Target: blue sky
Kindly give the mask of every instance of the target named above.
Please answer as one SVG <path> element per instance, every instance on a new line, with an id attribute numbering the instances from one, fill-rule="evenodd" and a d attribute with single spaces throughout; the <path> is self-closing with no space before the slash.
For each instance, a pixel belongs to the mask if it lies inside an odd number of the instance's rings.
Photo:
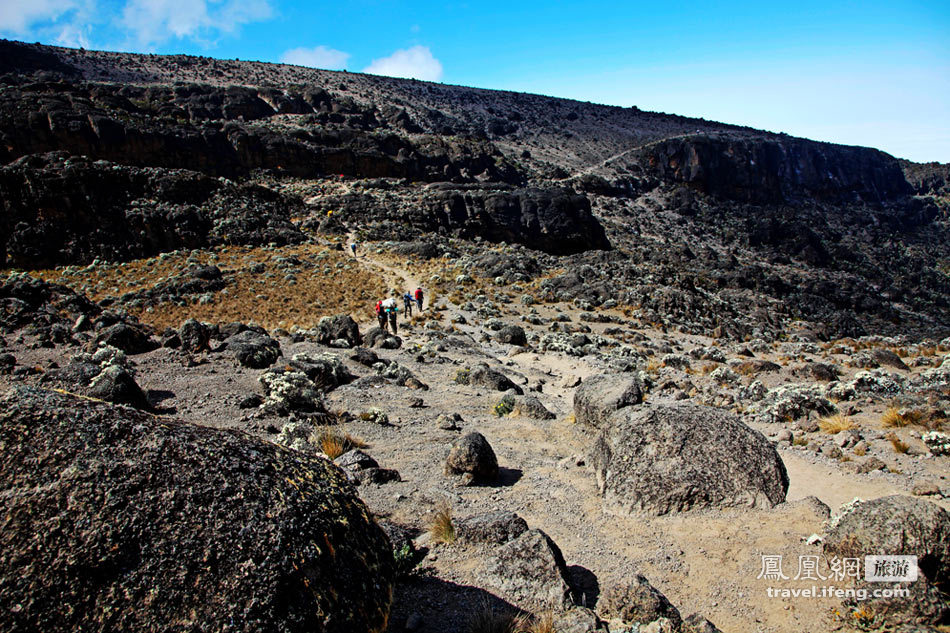
<path id="1" fill-rule="evenodd" d="M 950 1 L 816 2 L 804 0 L 787 6 L 768 2 L 402 2 L 394 0 L 362 0 L 332 3 L 301 0 L 1 0 L 0 33 L 2 37 L 98 49 L 200 55 L 302 64 L 433 80 L 448 83 L 546 94 L 616 105 L 702 117 L 834 142 L 872 146 L 911 160 L 950 162 Z"/>

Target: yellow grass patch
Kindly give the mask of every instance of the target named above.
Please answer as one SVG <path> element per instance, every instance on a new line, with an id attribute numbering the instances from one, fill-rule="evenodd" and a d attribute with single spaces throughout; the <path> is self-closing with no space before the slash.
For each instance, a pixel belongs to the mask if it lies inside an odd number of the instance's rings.
<path id="1" fill-rule="evenodd" d="M 842 431 L 853 429 L 857 426 L 854 420 L 839 414 L 822 418 L 818 421 L 820 429 L 825 433 L 832 434 L 836 434 Z"/>

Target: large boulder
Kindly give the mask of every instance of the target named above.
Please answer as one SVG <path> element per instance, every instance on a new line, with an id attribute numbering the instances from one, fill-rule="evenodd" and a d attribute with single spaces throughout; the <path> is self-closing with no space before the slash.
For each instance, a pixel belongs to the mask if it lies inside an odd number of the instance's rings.
<path id="1" fill-rule="evenodd" d="M 5 453 L 0 468 L 4 505 L 0 543 L 0 630 L 256 631 L 382 631 L 386 624 L 395 574 L 388 541 L 339 469 L 325 461 L 235 432 L 197 426 L 118 407 L 34 389 L 18 389 L 0 398 L 0 445 Z"/>
<path id="2" fill-rule="evenodd" d="M 135 354 L 144 353 L 155 349 L 160 345 L 143 327 L 126 323 L 117 323 L 102 330 L 96 335 L 95 342 L 99 344 L 104 344 L 121 350 L 129 354 Z"/>
<path id="3" fill-rule="evenodd" d="M 493 370 L 485 363 L 479 363 L 473 368 L 467 368 L 460 370 L 456 375 L 455 380 L 458 384 L 462 384 L 474 386 L 481 386 L 496 391 L 505 391 L 512 390 L 519 395 L 523 395 L 523 390 L 506 376 L 498 371 Z"/>
<path id="4" fill-rule="evenodd" d="M 191 318 L 183 322 L 178 331 L 178 337 L 180 341 L 182 350 L 191 353 L 196 353 L 208 350 L 212 332 L 211 328 L 195 319 Z"/>
<path id="5" fill-rule="evenodd" d="M 661 618 L 669 619 L 677 628 L 681 622 L 681 616 L 679 612 L 660 591 L 653 587 L 646 578 L 635 573 L 630 579 L 612 586 L 600 596 L 597 604 L 598 610 L 603 616 L 622 621 L 625 624 L 647 624 Z"/>
<path id="6" fill-rule="evenodd" d="M 611 374 L 601 374 L 586 378 L 575 391 L 573 405 L 575 418 L 578 423 L 598 428 L 603 427 L 611 415 L 616 411 L 625 407 L 639 404 L 643 401 L 642 387 L 640 381 L 634 377 Z"/>
<path id="7" fill-rule="evenodd" d="M 269 367 L 281 356 L 281 349 L 279 343 L 265 333 L 253 329 L 249 329 L 229 337 L 225 342 L 225 346 L 234 356 L 237 361 L 243 366 L 256 369 L 261 369 Z"/>
<path id="8" fill-rule="evenodd" d="M 467 484 L 478 483 L 492 483 L 497 480 L 499 472 L 496 455 L 485 437 L 477 432 L 471 432 L 460 438 L 453 444 L 445 462 L 444 471 L 446 475 L 461 477 L 463 482 Z"/>
<path id="9" fill-rule="evenodd" d="M 317 332 L 317 342 L 323 345 L 329 345 L 335 341 L 341 340 L 346 341 L 349 347 L 355 347 L 363 343 L 359 330 L 358 324 L 348 315 L 336 315 L 329 317 L 323 317 L 318 323 L 316 328 Z"/>
<path id="10" fill-rule="evenodd" d="M 917 581 L 902 585 L 911 591 L 911 597 L 873 600 L 873 610 L 895 623 L 910 619 L 929 624 L 944 624 L 950 621 L 950 524 L 950 515 L 941 507 L 927 501 L 902 495 L 894 495 L 851 505 L 835 522 L 823 542 L 825 555 L 831 557 L 863 559 L 871 555 L 895 555 L 916 556 L 919 573 Z M 863 574 L 859 584 L 868 589 L 893 586 L 879 582 L 865 584 Z"/>
<path id="11" fill-rule="evenodd" d="M 737 416 L 720 410 L 688 403 L 649 407 L 623 408 L 610 417 L 593 450 L 592 463 L 606 508 L 623 514 L 640 513 L 659 515 L 698 508 L 740 506 L 771 507 L 784 501 L 789 481 L 785 466 L 772 444 L 761 434 L 742 423 Z"/>
<path id="12" fill-rule="evenodd" d="M 503 597 L 521 608 L 533 610 L 566 610 L 575 604 L 563 555 L 556 544 L 541 529 L 531 529 L 498 548 L 487 564 L 482 579 L 488 587 L 498 591 Z"/>

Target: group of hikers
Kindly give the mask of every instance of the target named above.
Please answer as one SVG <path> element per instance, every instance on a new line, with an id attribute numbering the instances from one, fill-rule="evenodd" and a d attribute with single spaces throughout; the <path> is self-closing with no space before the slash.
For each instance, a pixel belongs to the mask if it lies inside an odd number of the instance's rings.
<path id="1" fill-rule="evenodd" d="M 398 307 L 396 299 L 393 296 L 386 299 L 377 301 L 375 309 L 380 329 L 384 331 L 391 330 L 392 334 L 397 334 L 397 319 Z M 416 288 L 413 294 L 407 290 L 402 296 L 403 303 L 407 318 L 412 316 L 412 312 L 414 305 L 420 313 L 423 309 L 424 294 L 421 288 Z M 393 295 L 398 295 L 398 291 L 394 291 Z"/>

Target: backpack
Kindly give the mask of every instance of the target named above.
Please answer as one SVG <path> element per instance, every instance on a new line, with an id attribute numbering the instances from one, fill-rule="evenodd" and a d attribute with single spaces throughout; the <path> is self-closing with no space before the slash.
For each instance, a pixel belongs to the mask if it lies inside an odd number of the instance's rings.
<path id="1" fill-rule="evenodd" d="M 382 310 L 382 302 L 381 300 L 376 302 L 375 310 L 377 315 L 381 314 Z"/>
<path id="2" fill-rule="evenodd" d="M 421 298 L 423 294 L 421 288 L 417 288 L 415 292 L 415 297 L 417 300 Z"/>

